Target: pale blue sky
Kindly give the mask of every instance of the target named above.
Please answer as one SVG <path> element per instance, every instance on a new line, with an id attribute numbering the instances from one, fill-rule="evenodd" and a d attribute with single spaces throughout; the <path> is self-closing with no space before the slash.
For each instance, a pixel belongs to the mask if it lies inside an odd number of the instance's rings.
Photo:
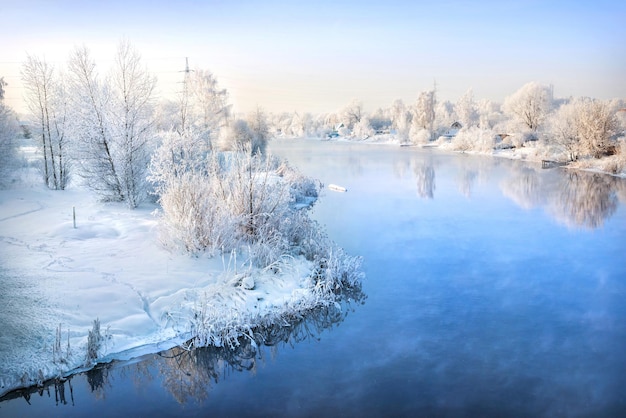
<path id="1" fill-rule="evenodd" d="M 308 3 L 277 1 L 156 1 L 0 0 L 0 72 L 10 84 L 6 98 L 13 107 L 21 107 L 19 68 L 28 51 L 62 65 L 75 45 L 85 44 L 105 67 L 120 39 L 127 38 L 139 49 L 146 63 L 158 77 L 162 94 L 167 96 L 178 89 L 185 58 L 189 56 L 190 66 L 210 69 L 230 92 L 231 101 L 239 111 L 247 111 L 259 105 L 269 110 L 334 111 L 357 98 L 369 109 L 388 106 L 395 98 L 413 102 L 420 91 L 431 88 L 435 79 L 440 99 L 455 101 L 471 86 L 476 97 L 501 101 L 528 81 L 553 83 L 556 96 L 590 96 L 605 99 L 626 96 L 626 4 L 618 1 L 487 1 L 473 2 L 451 1 L 312 1 Z"/>

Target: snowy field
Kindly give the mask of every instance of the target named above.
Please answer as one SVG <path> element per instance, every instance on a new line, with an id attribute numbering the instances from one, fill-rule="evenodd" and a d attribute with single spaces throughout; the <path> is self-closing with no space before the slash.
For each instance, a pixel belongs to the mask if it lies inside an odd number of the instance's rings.
<path id="1" fill-rule="evenodd" d="M 129 358 L 148 352 L 156 352 L 184 342 L 190 335 L 188 317 L 205 302 L 212 307 L 214 315 L 221 315 L 225 320 L 250 315 L 262 315 L 286 304 L 296 304 L 308 296 L 310 263 L 295 258 L 281 274 L 255 275 L 253 289 L 237 280 L 237 273 L 244 269 L 243 261 L 229 256 L 211 259 L 167 252 L 158 243 L 154 204 L 129 211 L 124 204 L 100 204 L 89 192 L 75 189 L 60 192 L 34 187 L 24 189 L 0 191 L 0 277 L 3 283 L 0 298 L 0 359 L 0 394 L 88 365 L 86 350 L 88 334 L 97 318 L 100 322 L 103 342 L 98 361 Z M 72 217 L 73 206 L 76 211 L 76 229 Z M 60 326 L 60 342 L 55 340 Z M 54 352 L 55 341 L 61 352 Z"/>

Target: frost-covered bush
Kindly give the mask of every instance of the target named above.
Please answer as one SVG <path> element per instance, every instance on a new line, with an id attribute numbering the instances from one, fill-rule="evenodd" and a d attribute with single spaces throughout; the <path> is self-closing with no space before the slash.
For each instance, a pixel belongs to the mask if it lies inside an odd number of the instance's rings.
<path id="1" fill-rule="evenodd" d="M 368 117 L 363 116 L 360 121 L 355 124 L 353 130 L 353 135 L 359 139 L 366 139 L 374 135 L 375 132 L 371 125 L 370 120 Z"/>
<path id="2" fill-rule="evenodd" d="M 451 146 L 453 150 L 460 151 L 466 151 L 489 152 L 493 150 L 495 146 L 495 136 L 493 132 L 494 131 L 482 129 L 474 126 L 473 127 L 461 129 L 454 137 L 451 141 Z"/>
<path id="3" fill-rule="evenodd" d="M 355 286 L 359 283 L 363 276 L 361 269 L 361 258 L 347 255 L 343 249 L 328 244 L 315 260 L 315 269 L 312 276 L 315 282 L 315 291 L 323 295 L 331 293 L 338 293 L 342 288 L 347 287 Z"/>
<path id="4" fill-rule="evenodd" d="M 418 145 L 422 145 L 428 143 L 431 138 L 431 133 L 427 130 L 420 127 L 414 124 L 410 128 L 409 134 L 409 138 L 412 144 Z"/>
<path id="5" fill-rule="evenodd" d="M 303 206 L 308 206 L 318 198 L 322 185 L 320 181 L 311 178 L 304 175 L 298 171 L 292 168 L 284 160 L 276 170 L 276 173 L 284 179 L 290 186 L 291 203 L 297 207 Z"/>
<path id="6" fill-rule="evenodd" d="M 212 205 L 210 197 L 214 194 L 211 183 L 207 182 L 205 177 L 197 173 L 183 173 L 176 180 L 171 182 L 165 192 L 161 193 L 159 200 L 163 213 L 161 217 L 161 241 L 167 247 L 180 247 L 186 251 L 193 253 L 206 250 L 214 251 L 221 245 L 225 245 L 231 236 L 229 232 L 234 221 L 217 205 Z"/>
<path id="7" fill-rule="evenodd" d="M 467 134 L 467 130 L 461 130 L 452 138 L 450 143 L 453 150 L 463 152 L 472 150 L 474 146 L 473 142 L 473 137 Z"/>
<path id="8" fill-rule="evenodd" d="M 99 319 L 95 319 L 93 323 L 92 330 L 90 330 L 88 334 L 87 353 L 87 362 L 90 363 L 98 358 L 98 353 L 100 349 L 102 344 L 103 338 L 100 331 L 100 323 Z"/>
<path id="9" fill-rule="evenodd" d="M 320 183 L 301 175 L 285 163 L 281 163 L 274 158 L 251 153 L 249 146 L 237 152 L 208 152 L 204 155 L 195 155 L 199 161 L 192 163 L 182 158 L 179 164 L 171 164 L 163 157 L 174 151 L 158 151 L 153 162 L 152 170 L 160 205 L 161 240 L 167 247 L 193 253 L 206 252 L 213 254 L 217 252 L 244 249 L 248 252 L 254 264 L 261 267 L 270 265 L 289 254 L 294 242 L 292 226 L 295 219 L 299 219 L 298 209 L 310 206 L 318 196 L 321 187 Z M 176 146 L 177 141 L 164 141 L 163 147 Z"/>

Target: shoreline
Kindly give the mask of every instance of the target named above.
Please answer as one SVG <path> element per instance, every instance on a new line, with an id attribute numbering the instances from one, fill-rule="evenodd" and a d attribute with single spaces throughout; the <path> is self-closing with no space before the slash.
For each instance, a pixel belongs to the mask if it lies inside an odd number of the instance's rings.
<path id="1" fill-rule="evenodd" d="M 36 386 L 52 378 L 74 374 L 95 367 L 98 363 L 130 358 L 193 342 L 193 347 L 205 345 L 230 346 L 251 329 L 291 315 L 299 316 L 314 308 L 336 302 L 335 287 L 360 285 L 360 258 L 341 253 L 332 254 L 340 260 L 339 266 L 321 268 L 301 255 L 283 257 L 270 268 L 252 267 L 245 250 L 213 256 L 166 250 L 160 243 L 154 204 L 145 204 L 131 211 L 122 203 L 101 203 L 96 201 L 92 193 L 78 187 L 59 192 L 33 185 L 0 191 L 0 264 L 5 290 L 0 301 L 0 318 L 5 326 L 5 337 L 0 339 L 0 397 L 20 388 Z M 96 319 L 99 324 L 97 358 L 89 357 L 90 333 L 95 332 Z M 334 269 L 350 268 L 346 280 Z M 329 240 L 327 248 L 320 244 L 320 249 L 335 252 L 334 244 Z M 76 208 L 77 225 L 73 228 L 72 207 Z"/>
<path id="2" fill-rule="evenodd" d="M 402 144 L 390 135 L 384 135 L 390 138 L 386 140 L 358 139 L 351 139 L 342 137 L 331 139 L 324 139 L 312 137 L 292 138 L 281 137 L 280 140 L 307 140 L 331 142 L 370 145 L 374 145 L 397 146 L 403 148 L 411 148 L 434 149 L 443 152 L 458 154 L 479 155 L 514 160 L 525 161 L 540 164 L 543 160 L 558 161 L 559 158 L 546 156 L 530 156 L 528 152 L 524 152 L 521 150 L 534 150 L 530 148 L 523 147 L 519 149 L 509 150 L 498 150 L 482 151 L 474 150 L 460 151 L 449 149 L 436 141 L 425 144 Z M 619 173 L 614 173 L 595 167 L 580 167 L 586 163 L 599 165 L 603 160 L 588 159 L 565 163 L 555 168 L 559 168 L 589 172 L 608 175 L 614 177 L 626 179 L 626 167 Z"/>

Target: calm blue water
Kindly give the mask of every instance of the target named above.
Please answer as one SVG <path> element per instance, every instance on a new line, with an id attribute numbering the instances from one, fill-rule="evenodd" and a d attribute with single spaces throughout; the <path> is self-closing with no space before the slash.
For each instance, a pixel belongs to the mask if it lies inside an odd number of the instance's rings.
<path id="1" fill-rule="evenodd" d="M 194 356 L 172 352 L 76 377 L 62 385 L 66 404 L 60 401 L 60 384 L 29 396 L 0 402 L 0 416 L 271 416 L 626 416 L 626 181 L 606 176 L 555 169 L 543 171 L 538 165 L 486 157 L 446 154 L 431 150 L 310 141 L 286 141 L 273 143 L 271 149 L 308 175 L 349 188 L 347 193 L 326 192 L 314 210 L 314 217 L 325 225 L 330 236 L 350 253 L 363 255 L 366 275 L 363 290 L 368 297 L 363 305 L 354 304 L 345 319 L 322 317 L 297 326 L 292 336 L 275 336 L 280 343 L 256 353 L 248 347 L 236 354 L 207 350 Z"/>

